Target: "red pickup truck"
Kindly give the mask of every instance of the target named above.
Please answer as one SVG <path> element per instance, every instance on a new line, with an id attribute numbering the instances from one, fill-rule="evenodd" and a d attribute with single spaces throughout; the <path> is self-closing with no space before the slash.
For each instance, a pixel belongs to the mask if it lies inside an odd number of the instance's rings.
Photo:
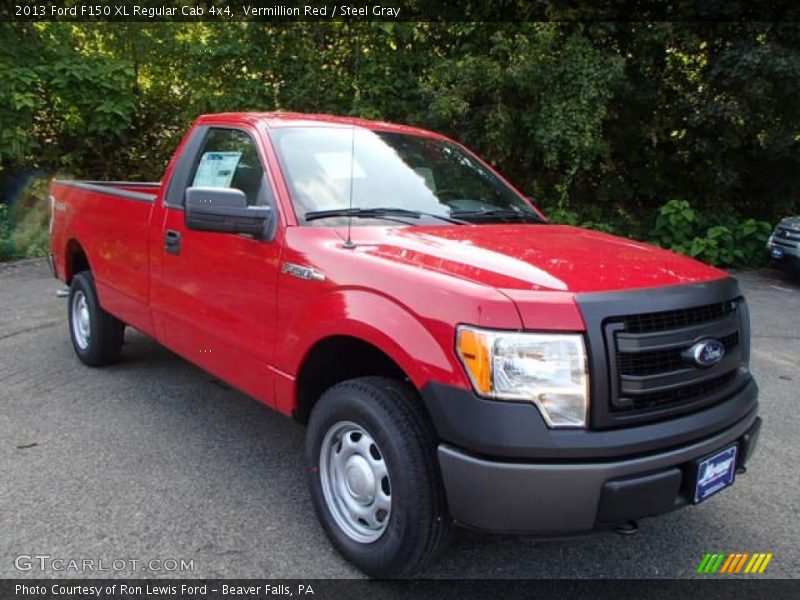
<path id="1" fill-rule="evenodd" d="M 405 575 L 424 565 L 443 549 L 454 523 L 486 531 L 554 535 L 609 529 L 635 532 L 637 520 L 704 500 L 733 483 L 754 451 L 759 429 L 757 387 L 749 371 L 749 313 L 737 281 L 718 269 L 649 245 L 575 227 L 549 224 L 540 211 L 483 161 L 457 143 L 428 131 L 385 123 L 317 115 L 236 113 L 201 116 L 185 136 L 160 183 L 54 181 L 52 185 L 52 264 L 55 276 L 70 286 L 68 320 L 75 353 L 89 367 L 119 360 L 125 326 L 133 327 L 258 400 L 307 425 L 306 455 L 312 499 L 319 519 L 334 545 L 360 569 L 374 576 Z"/>

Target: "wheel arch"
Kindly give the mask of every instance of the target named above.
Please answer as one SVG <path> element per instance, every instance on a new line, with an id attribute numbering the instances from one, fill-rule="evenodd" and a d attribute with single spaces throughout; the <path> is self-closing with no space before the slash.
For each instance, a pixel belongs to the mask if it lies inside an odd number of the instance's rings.
<path id="1" fill-rule="evenodd" d="M 280 371 L 290 375 L 279 384 L 276 406 L 281 412 L 294 415 L 301 421 L 307 417 L 318 396 L 332 385 L 349 378 L 368 375 L 388 375 L 409 381 L 418 391 L 430 380 L 462 385 L 466 379 L 453 352 L 448 350 L 454 343 L 446 333 L 443 341 L 441 330 L 437 336 L 415 314 L 390 298 L 364 290 L 341 290 L 322 297 L 300 311 L 277 350 Z M 314 375 L 321 376 L 321 383 L 309 383 Z"/>
<path id="2" fill-rule="evenodd" d="M 78 273 L 82 271 L 92 271 L 88 256 L 83 247 L 77 239 L 71 238 L 66 245 L 65 252 L 64 275 L 65 283 L 71 284 L 73 277 Z"/>
<path id="3" fill-rule="evenodd" d="M 326 337 L 319 340 L 309 349 L 298 372 L 296 381 L 295 406 L 292 413 L 294 418 L 301 423 L 306 423 L 319 397 L 329 388 L 344 381 L 367 375 L 379 375 L 405 381 L 410 381 L 409 375 L 392 357 L 375 345 L 355 336 L 339 334 Z"/>

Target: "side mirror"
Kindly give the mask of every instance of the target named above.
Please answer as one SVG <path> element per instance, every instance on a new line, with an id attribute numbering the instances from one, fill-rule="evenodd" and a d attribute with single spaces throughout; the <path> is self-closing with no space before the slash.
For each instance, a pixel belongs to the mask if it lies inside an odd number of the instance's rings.
<path id="1" fill-rule="evenodd" d="M 272 219 L 272 211 L 270 207 L 264 206 L 248 206 L 244 192 L 235 188 L 191 187 L 186 190 L 185 209 L 186 226 L 191 230 L 252 234 L 260 237 L 266 234 Z"/>

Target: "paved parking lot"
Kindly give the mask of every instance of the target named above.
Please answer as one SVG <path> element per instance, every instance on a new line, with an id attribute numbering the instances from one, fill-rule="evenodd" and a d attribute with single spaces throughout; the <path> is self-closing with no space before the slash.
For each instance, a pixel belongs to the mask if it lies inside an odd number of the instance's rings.
<path id="1" fill-rule="evenodd" d="M 301 457 L 303 428 L 223 384 L 136 332 L 128 330 L 122 363 L 99 371 L 80 366 L 68 341 L 65 300 L 54 298 L 59 283 L 50 278 L 43 261 L 0 267 L 0 577 L 42 576 L 38 571 L 17 572 L 14 557 L 38 553 L 66 559 L 193 560 L 192 572 L 122 571 L 123 576 L 262 577 L 356 577 L 361 576 L 334 552 L 316 521 L 306 491 Z M 705 552 L 772 552 L 775 556 L 765 576 L 800 577 L 800 489 L 798 439 L 800 428 L 800 285 L 777 272 L 739 273 L 751 306 L 754 339 L 752 367 L 761 387 L 764 424 L 758 453 L 749 470 L 732 489 L 698 507 L 642 522 L 639 534 L 626 538 L 611 533 L 575 539 L 550 541 L 460 531 L 444 559 L 423 574 L 428 577 L 546 577 L 690 577 Z M 44 575 L 81 575 L 49 572 Z"/>

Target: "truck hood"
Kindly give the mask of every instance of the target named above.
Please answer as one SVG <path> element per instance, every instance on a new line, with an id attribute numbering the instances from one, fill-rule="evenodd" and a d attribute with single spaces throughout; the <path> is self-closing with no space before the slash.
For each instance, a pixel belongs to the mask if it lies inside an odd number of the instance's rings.
<path id="1" fill-rule="evenodd" d="M 726 273 L 689 258 L 649 245 L 595 231 L 562 225 L 502 224 L 480 225 L 389 227 L 359 227 L 353 229 L 356 251 L 389 260 L 425 268 L 500 289 L 581 292 L 606 291 L 674 285 L 706 281 L 726 277 Z"/>

